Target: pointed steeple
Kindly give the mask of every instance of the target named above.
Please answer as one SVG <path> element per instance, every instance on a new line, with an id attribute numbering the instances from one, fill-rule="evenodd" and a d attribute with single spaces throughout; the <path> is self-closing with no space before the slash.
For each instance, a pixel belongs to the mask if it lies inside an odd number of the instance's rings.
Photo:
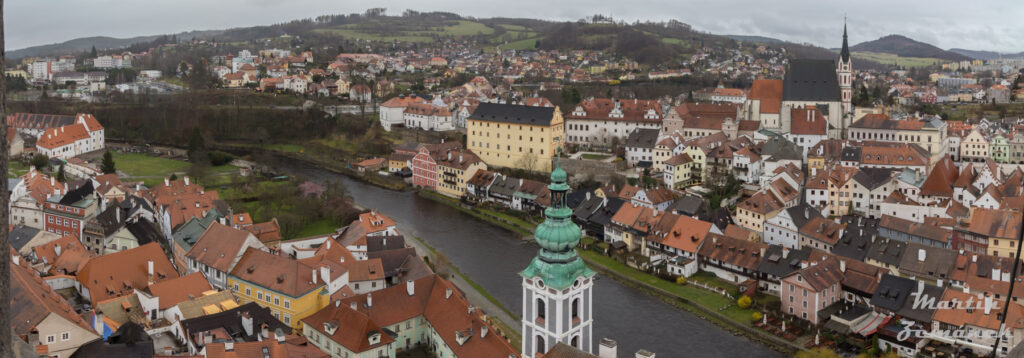
<path id="1" fill-rule="evenodd" d="M 849 62 L 850 57 L 850 53 L 848 44 L 847 31 L 847 25 L 844 17 L 844 25 L 843 40 L 841 52 L 841 62 Z"/>

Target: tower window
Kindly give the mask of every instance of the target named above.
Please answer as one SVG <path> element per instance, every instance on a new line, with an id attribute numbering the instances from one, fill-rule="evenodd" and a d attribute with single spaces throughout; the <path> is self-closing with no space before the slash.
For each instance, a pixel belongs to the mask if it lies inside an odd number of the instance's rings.
<path id="1" fill-rule="evenodd" d="M 547 353 L 544 338 L 540 336 L 537 336 L 536 343 L 536 352 L 541 355 Z"/>
<path id="2" fill-rule="evenodd" d="M 572 302 L 571 307 L 572 318 L 575 320 L 579 320 L 579 298 L 575 298 Z"/>
<path id="3" fill-rule="evenodd" d="M 539 298 L 537 300 L 537 318 L 541 320 L 547 319 L 546 318 L 546 307 L 545 302 L 543 299 Z"/>

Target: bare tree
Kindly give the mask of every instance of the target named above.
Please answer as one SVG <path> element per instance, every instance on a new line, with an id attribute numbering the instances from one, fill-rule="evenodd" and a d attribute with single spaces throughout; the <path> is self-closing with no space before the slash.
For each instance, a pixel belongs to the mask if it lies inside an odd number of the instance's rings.
<path id="1" fill-rule="evenodd" d="M 0 357 L 13 357 L 12 340 L 12 333 L 10 321 L 10 266 L 11 254 L 0 255 L 0 291 Z M 0 231 L 0 247 L 9 247 L 9 229 L 5 223 L 9 223 L 9 210 L 0 210 L 0 223 L 4 223 L 5 228 Z M 0 167 L 6 174 L 9 169 L 7 136 L 3 134 L 0 138 Z M 5 68 L 4 43 L 3 0 L 0 0 L 0 69 Z M 6 89 L 5 76 L 0 76 L 0 118 L 6 118 Z M 7 208 L 9 203 L 9 196 L 0 194 L 0 207 Z M 0 192 L 4 193 L 8 192 L 8 182 L 4 179 L 0 184 Z M 0 133 L 7 133 L 7 126 L 6 121 L 0 121 Z"/>

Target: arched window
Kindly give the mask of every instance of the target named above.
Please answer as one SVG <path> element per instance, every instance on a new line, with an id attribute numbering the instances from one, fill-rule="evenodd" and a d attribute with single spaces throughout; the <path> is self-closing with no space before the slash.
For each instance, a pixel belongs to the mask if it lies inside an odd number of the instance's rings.
<path id="1" fill-rule="evenodd" d="M 571 341 L 571 346 L 578 349 L 582 349 L 579 344 L 579 336 L 574 336 Z"/>
<path id="2" fill-rule="evenodd" d="M 572 318 L 575 319 L 579 319 L 579 298 L 575 298 L 572 302 L 571 307 Z"/>
<path id="3" fill-rule="evenodd" d="M 547 353 L 544 338 L 540 336 L 537 336 L 536 343 L 536 352 L 539 354 L 543 354 Z"/>
<path id="4" fill-rule="evenodd" d="M 546 307 L 545 302 L 542 298 L 538 298 L 537 301 L 537 318 L 541 319 L 545 319 L 546 317 Z"/>

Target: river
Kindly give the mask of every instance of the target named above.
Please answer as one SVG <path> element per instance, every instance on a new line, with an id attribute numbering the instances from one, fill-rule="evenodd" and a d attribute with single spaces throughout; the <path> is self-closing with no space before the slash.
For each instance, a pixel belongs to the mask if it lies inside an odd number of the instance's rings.
<path id="1" fill-rule="evenodd" d="M 504 229 L 474 218 L 448 206 L 420 197 L 413 192 L 397 192 L 366 184 L 326 170 L 287 165 L 285 171 L 302 175 L 316 181 L 334 181 L 344 183 L 350 194 L 358 204 L 377 210 L 396 220 L 405 235 L 419 237 L 444 255 L 466 275 L 479 284 L 504 305 L 517 314 L 521 311 L 522 289 L 518 272 L 526 267 L 537 251 L 537 246 Z M 652 351 L 660 357 L 782 357 L 782 355 L 762 345 L 731 333 L 691 314 L 677 309 L 651 296 L 599 274 L 594 290 L 594 354 L 598 340 L 605 337 L 617 340 L 619 357 L 632 357 L 635 352 L 641 349 Z M 517 321 L 508 324 L 518 327 Z"/>

